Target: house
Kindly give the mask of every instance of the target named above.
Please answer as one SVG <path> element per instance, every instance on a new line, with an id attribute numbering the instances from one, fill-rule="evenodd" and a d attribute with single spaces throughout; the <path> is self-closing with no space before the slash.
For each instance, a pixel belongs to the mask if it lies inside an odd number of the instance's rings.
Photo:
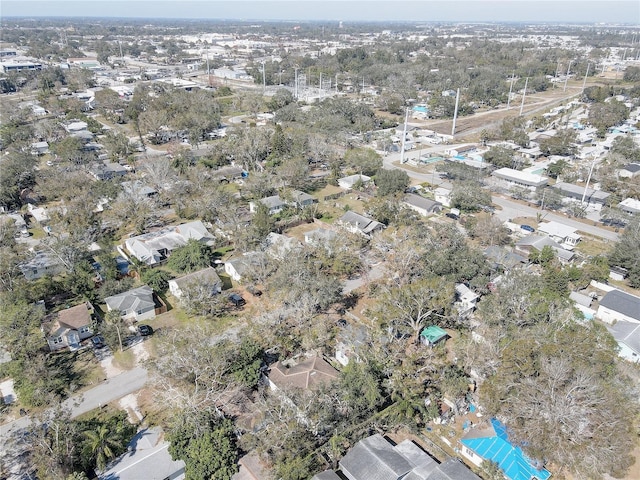
<path id="1" fill-rule="evenodd" d="M 576 233 L 578 229 L 553 221 L 539 223 L 538 230 L 539 232 L 544 233 L 550 238 L 561 245 L 565 250 L 572 250 L 577 244 L 581 240 L 581 236 Z"/>
<path id="2" fill-rule="evenodd" d="M 497 462 L 507 480 L 546 480 L 551 476 L 550 472 L 527 457 L 519 447 L 514 446 L 509 442 L 506 427 L 496 419 L 491 419 L 490 425 L 483 429 L 472 429 L 459 441 L 462 445 L 461 453 L 475 465 L 480 466 L 484 460 Z"/>
<path id="3" fill-rule="evenodd" d="M 406 194 L 403 199 L 403 205 L 404 205 L 420 214 L 425 217 L 433 214 L 438 213 L 442 210 L 442 204 L 436 201 L 428 199 L 419 195 L 413 194 Z"/>
<path id="4" fill-rule="evenodd" d="M 273 232 L 270 232 L 262 243 L 266 253 L 278 260 L 284 260 L 291 251 L 301 246 L 300 242 L 295 238 Z"/>
<path id="5" fill-rule="evenodd" d="M 30 203 L 27 203 L 27 210 L 29 214 L 36 222 L 42 226 L 46 225 L 50 219 L 49 215 L 47 211 L 44 207 L 37 207 Z"/>
<path id="6" fill-rule="evenodd" d="M 31 153 L 35 155 L 43 155 L 49 152 L 49 144 L 45 141 L 41 141 L 43 142 L 35 142 L 31 144 Z"/>
<path id="7" fill-rule="evenodd" d="M 18 213 L 10 213 L 6 214 L 0 215 L 0 224 L 5 224 L 9 229 L 12 223 L 14 230 L 14 236 L 21 236 L 25 237 L 29 236 L 27 224 L 22 214 Z"/>
<path id="8" fill-rule="evenodd" d="M 624 178 L 634 178 L 640 174 L 640 163 L 629 163 L 617 172 L 619 177 Z"/>
<path id="9" fill-rule="evenodd" d="M 321 357 L 314 355 L 298 363 L 293 362 L 292 360 L 280 361 L 270 366 L 266 379 L 268 384 L 272 390 L 281 390 L 293 387 L 304 389 L 312 389 L 318 386 L 336 381 L 340 373 Z"/>
<path id="10" fill-rule="evenodd" d="M 433 325 L 425 328 L 420 332 L 420 340 L 422 344 L 429 346 L 433 346 L 443 340 L 449 337 L 448 333 L 443 329 L 437 326 Z"/>
<path id="11" fill-rule="evenodd" d="M 474 152 L 477 150 L 477 145 L 473 144 L 468 145 L 462 145 L 456 146 L 449 148 L 444 151 L 445 155 L 454 157 L 459 156 L 464 156 Z"/>
<path id="12" fill-rule="evenodd" d="M 636 322 L 618 321 L 611 325 L 607 325 L 607 328 L 618 344 L 619 348 L 619 356 L 629 361 L 636 363 L 640 363 L 640 323 Z"/>
<path id="13" fill-rule="evenodd" d="M 606 323 L 613 324 L 614 322 L 623 321 L 635 323 L 640 323 L 640 298 L 629 294 L 620 290 L 614 289 L 605 295 L 599 303 L 597 313 L 597 317 Z"/>
<path id="14" fill-rule="evenodd" d="M 90 167 L 88 170 L 91 175 L 95 180 L 102 181 L 125 176 L 129 172 L 123 166 L 117 163 L 97 163 Z"/>
<path id="15" fill-rule="evenodd" d="M 338 183 L 339 187 L 348 190 L 353 189 L 356 184 L 360 182 L 364 185 L 368 185 L 371 181 L 371 177 L 364 175 L 360 174 L 356 174 L 338 179 Z"/>
<path id="16" fill-rule="evenodd" d="M 62 273 L 65 269 L 58 259 L 47 252 L 42 251 L 38 251 L 33 258 L 26 262 L 21 263 L 18 267 L 21 271 L 27 280 L 36 280 L 45 276 L 53 276 Z"/>
<path id="17" fill-rule="evenodd" d="M 140 180 L 135 180 L 133 181 L 127 181 L 121 182 L 122 189 L 125 195 L 136 199 L 141 200 L 155 196 L 159 193 L 155 188 L 145 184 Z"/>
<path id="18" fill-rule="evenodd" d="M 50 316 L 41 325 L 51 352 L 68 347 L 74 350 L 79 348 L 81 341 L 90 337 L 93 335 L 92 327 L 94 311 L 92 304 L 90 302 L 86 302 L 73 307 L 62 310 Z"/>
<path id="19" fill-rule="evenodd" d="M 461 316 L 465 316 L 469 314 L 476 308 L 477 302 L 480 296 L 470 289 L 465 285 L 460 283 L 455 285 L 456 299 L 455 305 L 458 311 Z"/>
<path id="20" fill-rule="evenodd" d="M 316 246 L 319 245 L 325 245 L 325 246 L 335 240 L 339 235 L 334 231 L 322 228 L 318 228 L 305 233 L 304 236 L 305 243 Z"/>
<path id="21" fill-rule="evenodd" d="M 270 215 L 276 214 L 282 211 L 288 204 L 282 200 L 279 195 L 275 195 L 260 199 L 258 202 L 266 206 Z M 258 203 L 251 201 L 249 205 L 250 212 L 255 213 L 258 207 L 257 208 Z"/>
<path id="22" fill-rule="evenodd" d="M 541 175 L 531 173 L 508 168 L 501 168 L 494 171 L 491 175 L 509 187 L 518 186 L 527 188 L 534 191 L 537 188 L 546 186 L 548 182 L 548 178 Z"/>
<path id="23" fill-rule="evenodd" d="M 452 190 L 441 187 L 437 187 L 434 192 L 435 201 L 441 204 L 446 207 L 451 207 L 451 198 Z"/>
<path id="24" fill-rule="evenodd" d="M 208 245 L 212 245 L 214 241 L 214 237 L 207 229 L 202 222 L 198 220 L 174 226 L 166 227 L 157 231 L 144 234 L 127 239 L 124 244 L 124 248 L 128 253 L 139 261 L 149 266 L 153 266 L 161 264 L 169 257 L 172 251 L 187 244 L 189 240 L 195 240 Z"/>
<path id="25" fill-rule="evenodd" d="M 213 177 L 218 180 L 224 182 L 229 182 L 243 178 L 244 174 L 244 170 L 242 168 L 235 166 L 228 166 L 220 168 L 213 173 Z"/>
<path id="26" fill-rule="evenodd" d="M 532 250 L 541 251 L 546 246 L 550 246 L 554 251 L 559 261 L 563 263 L 568 263 L 574 258 L 575 254 L 570 251 L 565 249 L 559 244 L 547 236 L 530 235 L 516 242 L 515 247 L 516 252 L 522 253 L 528 256 Z"/>
<path id="27" fill-rule="evenodd" d="M 108 311 L 119 311 L 124 320 L 142 321 L 155 318 L 156 314 L 156 298 L 153 291 L 149 286 L 144 285 L 142 286 L 117 295 L 107 297 L 104 299 Z"/>
<path id="28" fill-rule="evenodd" d="M 211 295 L 219 294 L 222 290 L 222 282 L 215 269 L 211 266 L 206 268 L 175 279 L 171 279 L 168 283 L 171 294 L 177 298 L 181 298 L 184 288 L 194 282 L 209 285 Z"/>
<path id="29" fill-rule="evenodd" d="M 601 205 L 605 204 L 610 195 L 609 193 L 591 188 L 586 188 L 582 186 L 561 182 L 559 182 L 550 187 L 559 193 L 566 199 L 582 201 L 583 195 L 585 201 L 589 204 Z"/>
<path id="30" fill-rule="evenodd" d="M 347 211 L 337 222 L 349 231 L 353 233 L 359 233 L 367 237 L 378 231 L 379 231 L 385 228 L 384 224 L 381 223 L 352 211 Z"/>
<path id="31" fill-rule="evenodd" d="M 250 276 L 253 271 L 266 263 L 267 259 L 264 253 L 260 252 L 248 252 L 243 255 L 244 256 L 233 258 L 225 262 L 224 266 L 225 272 L 233 280 L 240 283 L 245 277 Z"/>
<path id="32" fill-rule="evenodd" d="M 349 480 L 477 480 L 481 479 L 457 459 L 451 458 L 442 463 L 438 462 L 411 440 L 407 439 L 396 445 L 389 442 L 381 434 L 376 434 L 361 440 L 339 461 L 340 473 Z"/>
<path id="33" fill-rule="evenodd" d="M 491 261 L 494 268 L 501 268 L 505 270 L 509 270 L 519 265 L 527 263 L 527 258 L 499 246 L 490 246 L 482 253 Z"/>
<path id="34" fill-rule="evenodd" d="M 640 200 L 630 198 L 626 198 L 618 204 L 618 208 L 623 211 L 632 215 L 640 214 Z"/>
<path id="35" fill-rule="evenodd" d="M 174 460 L 168 451 L 169 442 L 165 441 L 162 430 L 158 427 L 146 428 L 138 432 L 131 441 L 125 453 L 110 463 L 104 472 L 98 473 L 97 480 L 138 480 L 142 479 L 149 480 L 175 480 L 184 478 L 185 464 L 183 460 Z"/>
<path id="36" fill-rule="evenodd" d="M 296 190 L 292 190 L 291 194 L 293 201 L 295 207 L 299 208 L 303 208 L 312 205 L 317 202 L 316 198 L 304 192 Z"/>
<path id="37" fill-rule="evenodd" d="M 367 327 L 349 322 L 345 319 L 340 319 L 337 324 L 340 328 L 336 336 L 336 348 L 334 357 L 342 366 L 347 366 L 351 360 L 360 361 L 358 353 L 361 347 L 365 346 L 369 338 L 369 331 Z"/>

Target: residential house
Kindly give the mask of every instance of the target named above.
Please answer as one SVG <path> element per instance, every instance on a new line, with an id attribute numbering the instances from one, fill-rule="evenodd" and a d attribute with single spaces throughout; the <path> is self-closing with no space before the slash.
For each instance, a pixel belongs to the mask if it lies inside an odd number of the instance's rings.
<path id="1" fill-rule="evenodd" d="M 44 207 L 37 207 L 30 203 L 27 203 L 27 210 L 29 214 L 36 222 L 42 226 L 46 225 L 50 219 L 49 215 L 47 211 Z"/>
<path id="2" fill-rule="evenodd" d="M 518 151 L 519 154 L 526 159 L 531 160 L 535 160 L 542 156 L 542 152 L 538 146 L 533 146 L 535 147 L 527 148 L 520 148 Z"/>
<path id="3" fill-rule="evenodd" d="M 438 462 L 411 440 L 407 439 L 396 445 L 389 442 L 381 434 L 376 434 L 359 441 L 339 462 L 339 473 L 349 480 L 479 480 L 481 479 L 457 459 L 451 458 L 442 463 Z M 334 477 L 319 477 L 330 479 Z"/>
<path id="4" fill-rule="evenodd" d="M 295 362 L 291 360 L 279 361 L 270 366 L 266 378 L 268 384 L 272 390 L 286 390 L 287 388 L 294 387 L 304 389 L 312 389 L 321 385 L 333 382 L 338 378 L 339 372 L 321 357 L 314 355 L 299 362 Z"/>
<path id="5" fill-rule="evenodd" d="M 292 237 L 274 232 L 270 232 L 263 242 L 263 246 L 266 253 L 278 260 L 284 260 L 289 254 L 293 250 L 302 246 L 298 240 Z"/>
<path id="6" fill-rule="evenodd" d="M 224 266 L 225 272 L 229 275 L 231 279 L 237 282 L 240 282 L 252 273 L 255 269 L 265 265 L 267 259 L 265 254 L 261 252 L 248 252 L 239 257 L 233 258 L 225 262 Z"/>
<path id="7" fill-rule="evenodd" d="M 460 145 L 449 148 L 444 151 L 445 155 L 454 157 L 459 156 L 465 156 L 470 154 L 476 151 L 478 147 L 474 144 L 467 145 Z"/>
<path id="8" fill-rule="evenodd" d="M 578 229 L 553 221 L 539 223 L 538 231 L 545 234 L 550 238 L 561 245 L 566 250 L 572 250 L 581 239 L 580 235 L 576 233 Z"/>
<path id="9" fill-rule="evenodd" d="M 88 170 L 95 180 L 102 181 L 125 176 L 129 172 L 123 166 L 117 163 L 98 163 L 91 166 Z"/>
<path id="10" fill-rule="evenodd" d="M 634 178 L 640 175 L 640 163 L 629 163 L 619 170 L 617 172 L 619 177 L 624 178 Z"/>
<path id="11" fill-rule="evenodd" d="M 98 472 L 97 480 L 138 480 L 142 479 L 149 480 L 177 480 L 185 478 L 185 463 L 181 460 L 174 460 L 168 451 L 169 442 L 165 441 L 162 430 L 158 427 L 146 428 L 138 432 L 130 442 L 126 453 L 111 462 L 103 472 Z"/>
<path id="12" fill-rule="evenodd" d="M 429 346 L 433 346 L 449 337 L 449 334 L 443 329 L 437 326 L 433 325 L 425 328 L 420 332 L 420 340 L 422 344 Z"/>
<path id="13" fill-rule="evenodd" d="M 515 245 L 516 252 L 522 253 L 528 257 L 532 250 L 541 251 L 546 246 L 550 246 L 554 251 L 559 261 L 563 263 L 568 263 L 574 258 L 575 254 L 571 251 L 565 249 L 559 244 L 547 236 L 530 235 L 519 240 Z"/>
<path id="14" fill-rule="evenodd" d="M 446 207 L 451 207 L 451 198 L 452 190 L 441 187 L 437 187 L 434 192 L 435 201 L 441 204 Z"/>
<path id="15" fill-rule="evenodd" d="M 636 363 L 640 363 L 640 322 L 632 322 L 621 320 L 623 321 L 618 321 L 611 325 L 607 325 L 607 328 L 618 344 L 619 348 L 618 355 L 626 360 Z"/>
<path id="16" fill-rule="evenodd" d="M 156 301 L 156 297 L 152 289 L 146 285 L 124 292 L 120 294 L 108 297 L 104 299 L 108 311 L 119 311 L 124 320 L 142 321 L 155 318 L 156 314 L 156 305 L 160 303 Z"/>
<path id="17" fill-rule="evenodd" d="M 474 311 L 476 307 L 478 299 L 481 297 L 462 283 L 461 283 L 455 285 L 456 301 L 454 305 L 458 311 L 459 315 L 464 317 L 468 315 Z"/>
<path id="18" fill-rule="evenodd" d="M 178 278 L 169 280 L 169 289 L 172 295 L 177 298 L 181 298 L 184 288 L 192 283 L 206 284 L 209 286 L 211 295 L 219 294 L 222 290 L 222 282 L 215 269 L 211 266 L 206 268 L 186 275 Z"/>
<path id="19" fill-rule="evenodd" d="M 505 270 L 509 270 L 519 265 L 527 263 L 527 258 L 510 251 L 503 247 L 497 246 L 490 246 L 483 252 L 487 258 L 491 261 L 494 268 L 501 268 Z"/>
<path id="20" fill-rule="evenodd" d="M 578 292 L 572 291 L 569 296 L 569 298 L 573 303 L 574 307 L 582 313 L 584 319 L 588 320 L 592 319 L 595 315 L 596 311 L 590 308 L 594 300 L 591 296 L 583 294 Z"/>
<path id="21" fill-rule="evenodd" d="M 27 224 L 22 214 L 18 213 L 10 213 L 6 214 L 0 215 L 0 224 L 6 224 L 8 228 L 13 223 L 14 232 L 14 236 L 21 236 L 25 237 L 29 236 Z"/>
<path id="22" fill-rule="evenodd" d="M 490 424 L 484 428 L 472 428 L 460 441 L 462 447 L 460 452 L 475 465 L 480 466 L 483 461 L 492 461 L 498 464 L 507 480 L 547 480 L 552 474 L 541 465 L 529 459 L 519 447 L 513 445 L 509 442 L 506 427 L 496 419 L 491 419 Z"/>
<path id="23" fill-rule="evenodd" d="M 325 245 L 325 246 L 335 240 L 339 236 L 335 231 L 322 228 L 318 228 L 304 233 L 305 243 L 316 246 L 317 245 Z"/>
<path id="24" fill-rule="evenodd" d="M 349 322 L 345 319 L 340 319 L 337 324 L 340 328 L 336 336 L 336 343 L 335 358 L 340 364 L 344 366 L 348 365 L 351 360 L 360 361 L 359 352 L 361 347 L 365 346 L 369 338 L 369 331 L 367 327 Z"/>
<path id="25" fill-rule="evenodd" d="M 94 310 L 91 302 L 86 302 L 73 307 L 62 310 L 48 317 L 41 325 L 51 352 L 68 347 L 74 350 L 80 347 L 80 342 L 85 339 L 90 338 L 93 334 L 92 327 Z"/>
<path id="26" fill-rule="evenodd" d="M 275 196 L 266 197 L 257 201 L 267 207 L 269 215 L 273 215 L 282 211 L 287 205 L 287 203 L 281 199 L 279 195 L 273 195 Z M 255 213 L 258 207 L 258 203 L 251 201 L 249 204 L 250 212 Z"/>
<path id="27" fill-rule="evenodd" d="M 433 214 L 438 213 L 442 210 L 442 204 L 436 201 L 414 194 L 406 194 L 403 199 L 403 205 L 404 205 L 420 214 L 422 216 L 428 216 Z"/>
<path id="28" fill-rule="evenodd" d="M 527 188 L 533 191 L 537 188 L 546 186 L 548 183 L 548 177 L 540 175 L 508 168 L 501 168 L 492 172 L 492 176 L 508 187 L 512 187 L 517 186 Z"/>
<path id="29" fill-rule="evenodd" d="M 57 258 L 53 257 L 50 253 L 42 251 L 38 251 L 33 258 L 28 261 L 22 263 L 18 266 L 21 271 L 27 280 L 36 280 L 45 276 L 53 276 L 62 273 L 65 269 L 61 262 Z"/>
<path id="30" fill-rule="evenodd" d="M 360 182 L 364 185 L 366 185 L 370 183 L 372 179 L 369 176 L 360 174 L 356 174 L 338 179 L 338 183 L 339 187 L 348 190 L 353 189 L 356 184 Z"/>
<path id="31" fill-rule="evenodd" d="M 604 205 L 610 195 L 609 193 L 591 188 L 586 188 L 582 186 L 561 182 L 559 182 L 551 186 L 554 190 L 561 194 L 566 200 L 579 201 L 581 202 L 584 195 L 584 201 L 589 204 L 598 205 Z"/>
<path id="32" fill-rule="evenodd" d="M 229 182 L 243 178 L 244 174 L 244 170 L 242 168 L 235 166 L 228 166 L 218 169 L 213 172 L 213 177 L 221 181 Z"/>
<path id="33" fill-rule="evenodd" d="M 156 196 L 159 192 L 154 188 L 145 184 L 140 180 L 136 180 L 132 181 L 125 181 L 120 183 L 123 189 L 123 193 L 127 196 L 132 197 L 138 200 L 142 200 L 148 198 Z"/>
<path id="34" fill-rule="evenodd" d="M 626 198 L 618 204 L 618 208 L 623 211 L 632 215 L 640 214 L 640 200 L 630 198 Z"/>
<path id="35" fill-rule="evenodd" d="M 603 321 L 610 324 L 621 321 L 636 323 L 640 323 L 640 298 L 617 289 L 610 290 L 600 301 L 596 316 Z"/>
<path id="36" fill-rule="evenodd" d="M 294 205 L 298 208 L 303 208 L 312 205 L 318 202 L 316 198 L 304 192 L 296 190 L 292 190 L 291 193 Z"/>
<path id="37" fill-rule="evenodd" d="M 149 266 L 154 266 L 163 263 L 170 255 L 172 251 L 187 244 L 189 240 L 194 240 L 209 245 L 213 245 L 214 237 L 207 229 L 202 222 L 198 220 L 174 226 L 166 227 L 157 231 L 144 234 L 127 239 L 124 244 L 124 248 L 128 253 L 139 261 Z"/>
<path id="38" fill-rule="evenodd" d="M 337 222 L 349 231 L 353 233 L 359 233 L 367 237 L 371 236 L 372 234 L 385 228 L 384 224 L 381 223 L 352 211 L 347 211 Z"/>
<path id="39" fill-rule="evenodd" d="M 41 141 L 43 142 L 35 142 L 31 144 L 31 153 L 35 155 L 43 155 L 49 152 L 49 144 L 45 141 Z"/>

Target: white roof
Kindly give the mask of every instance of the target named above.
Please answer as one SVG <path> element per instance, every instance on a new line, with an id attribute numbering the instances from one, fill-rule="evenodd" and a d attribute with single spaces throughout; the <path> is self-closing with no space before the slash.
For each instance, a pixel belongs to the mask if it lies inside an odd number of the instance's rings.
<path id="1" fill-rule="evenodd" d="M 492 173 L 493 176 L 507 180 L 521 183 L 532 186 L 542 186 L 546 185 L 548 181 L 548 177 L 508 168 L 501 168 Z"/>
<path id="2" fill-rule="evenodd" d="M 640 200 L 638 200 L 630 198 L 626 198 L 626 199 L 620 202 L 618 206 L 625 207 L 627 211 L 631 210 L 637 212 L 635 213 L 640 213 Z"/>
<path id="3" fill-rule="evenodd" d="M 576 235 L 577 229 L 554 221 L 550 221 L 548 222 L 539 223 L 538 230 L 551 236 L 555 236 L 564 238 Z"/>

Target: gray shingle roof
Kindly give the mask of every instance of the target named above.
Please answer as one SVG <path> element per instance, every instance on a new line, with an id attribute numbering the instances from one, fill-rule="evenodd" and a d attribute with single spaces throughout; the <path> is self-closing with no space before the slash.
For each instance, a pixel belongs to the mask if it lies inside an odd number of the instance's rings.
<path id="1" fill-rule="evenodd" d="M 626 321 L 619 321 L 612 325 L 607 325 L 607 328 L 617 342 L 623 343 L 640 355 L 640 324 Z"/>
<path id="2" fill-rule="evenodd" d="M 402 477 L 412 470 L 413 466 L 401 454 L 394 450 L 393 446 L 379 434 L 377 434 L 359 441 L 345 456 L 340 462 L 341 470 L 350 478 L 361 480 L 382 480 L 397 479 Z"/>
<path id="3" fill-rule="evenodd" d="M 123 293 L 105 298 L 105 302 L 111 310 L 114 310 L 123 312 L 132 310 L 137 311 L 152 307 L 154 307 L 155 303 L 153 299 L 153 291 L 147 284 Z"/>
<path id="4" fill-rule="evenodd" d="M 640 298 L 628 294 L 619 290 L 612 290 L 606 294 L 600 302 L 600 305 L 609 309 L 613 310 L 633 319 L 640 321 Z"/>

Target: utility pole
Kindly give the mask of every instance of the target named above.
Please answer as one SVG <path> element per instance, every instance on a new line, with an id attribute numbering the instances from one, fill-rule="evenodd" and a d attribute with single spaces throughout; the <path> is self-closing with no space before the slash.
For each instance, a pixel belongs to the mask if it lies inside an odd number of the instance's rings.
<path id="1" fill-rule="evenodd" d="M 528 84 L 528 78 L 527 76 L 525 83 L 525 85 L 523 93 L 519 116 L 522 116 L 525 102 L 526 92 Z"/>
<path id="2" fill-rule="evenodd" d="M 294 70 L 295 70 L 294 89 L 294 96 L 297 101 L 298 97 L 298 67 L 295 67 Z"/>
<path id="3" fill-rule="evenodd" d="M 570 70 L 571 65 L 573 61 L 570 61 L 569 64 L 567 71 L 566 78 L 565 76 L 565 81 L 564 85 L 563 92 L 566 91 L 567 84 L 569 76 Z"/>
<path id="4" fill-rule="evenodd" d="M 590 63 L 588 63 L 587 68 L 583 82 L 582 88 L 582 92 L 584 92 L 586 84 L 588 73 L 589 73 Z"/>
<path id="5" fill-rule="evenodd" d="M 335 84 L 335 89 L 337 95 L 338 92 L 338 73 L 336 73 Z"/>
<path id="6" fill-rule="evenodd" d="M 319 96 L 323 95 L 322 94 L 322 72 L 320 72 L 319 79 Z"/>
<path id="7" fill-rule="evenodd" d="M 452 138 L 455 134 L 456 122 L 459 103 L 459 99 L 460 89 L 458 88 L 457 90 L 455 106 L 454 113 L 452 128 L 452 133 L 451 131 Z"/>
<path id="8" fill-rule="evenodd" d="M 511 98 L 512 90 L 513 85 L 515 76 L 515 72 L 514 71 L 511 78 L 509 94 L 508 93 L 507 111 L 510 107 L 510 102 Z"/>
<path id="9" fill-rule="evenodd" d="M 262 61 L 262 70 L 263 84 L 263 88 L 262 92 L 264 96 L 266 89 L 266 84 L 265 67 L 265 63 L 266 62 Z"/>
<path id="10" fill-rule="evenodd" d="M 403 134 L 401 148 L 401 156 L 400 163 L 403 164 L 405 163 L 404 159 L 405 151 L 406 134 L 407 128 L 407 124 L 409 111 L 409 107 L 407 105 L 406 109 L 405 118 L 403 129 Z"/>
<path id="11" fill-rule="evenodd" d="M 581 202 L 581 206 L 584 205 L 584 202 L 586 195 L 588 187 L 592 174 L 596 161 L 595 152 L 594 154 L 594 159 L 591 165 L 584 191 L 582 197 Z"/>

